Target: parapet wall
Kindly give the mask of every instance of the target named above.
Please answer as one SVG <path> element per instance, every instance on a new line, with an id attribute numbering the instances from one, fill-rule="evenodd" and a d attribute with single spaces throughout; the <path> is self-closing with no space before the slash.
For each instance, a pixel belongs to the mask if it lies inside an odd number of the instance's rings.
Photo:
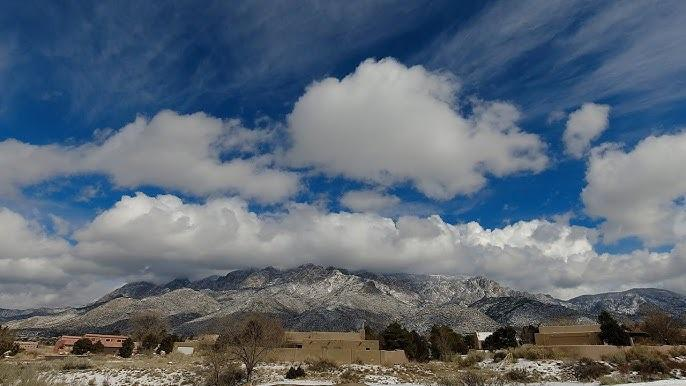
<path id="1" fill-rule="evenodd" d="M 547 346 L 590 345 L 602 345 L 602 341 L 600 340 L 599 333 L 595 332 L 569 332 L 565 333 L 535 333 L 535 341 L 536 345 Z"/>

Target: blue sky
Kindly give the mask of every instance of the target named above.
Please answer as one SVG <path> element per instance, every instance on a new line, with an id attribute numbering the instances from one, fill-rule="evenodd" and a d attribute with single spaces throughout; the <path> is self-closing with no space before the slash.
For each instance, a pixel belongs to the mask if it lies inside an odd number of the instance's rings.
<path id="1" fill-rule="evenodd" d="M 16 1 L 5 4 L 0 20 L 0 203 L 5 241 L 0 242 L 1 307 L 77 304 L 91 300 L 76 291 L 87 286 L 96 296 L 125 281 L 142 279 L 160 281 L 180 276 L 196 277 L 255 265 L 291 266 L 308 262 L 363 269 L 489 276 L 515 287 L 567 297 L 582 293 L 638 286 L 657 286 L 682 291 L 686 270 L 685 141 L 686 56 L 685 3 L 677 1 L 595 2 L 587 1 L 456 2 L 452 1 L 250 2 L 100 2 L 96 3 Z M 539 266 L 528 274 L 511 272 L 515 265 Z"/>

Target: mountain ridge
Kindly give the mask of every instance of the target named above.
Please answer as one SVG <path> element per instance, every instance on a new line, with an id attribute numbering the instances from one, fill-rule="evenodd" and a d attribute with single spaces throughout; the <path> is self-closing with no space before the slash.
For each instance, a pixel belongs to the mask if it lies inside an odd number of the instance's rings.
<path id="1" fill-rule="evenodd" d="M 634 289 L 621 292 L 582 296 L 566 301 L 544 294 L 534 294 L 510 288 L 485 277 L 477 277 L 357 271 L 309 264 L 282 270 L 270 267 L 232 271 L 222 276 L 213 276 L 193 281 L 180 277 L 163 284 L 136 282 L 125 284 L 88 305 L 81 307 L 0 312 L 0 322 L 33 335 L 43 335 L 97 331 L 126 330 L 131 314 L 154 308 L 166 316 L 175 332 L 191 335 L 202 331 L 218 319 L 252 311 L 265 312 L 279 317 L 287 328 L 303 330 L 355 330 L 364 323 L 379 329 L 394 320 L 420 331 L 426 331 L 435 323 L 446 324 L 461 332 L 491 330 L 505 324 L 517 325 L 551 323 L 562 320 L 575 323 L 588 322 L 594 319 L 599 309 L 607 309 L 631 321 L 639 317 L 639 311 L 653 306 L 676 316 L 686 313 L 686 297 L 670 291 L 654 289 Z"/>

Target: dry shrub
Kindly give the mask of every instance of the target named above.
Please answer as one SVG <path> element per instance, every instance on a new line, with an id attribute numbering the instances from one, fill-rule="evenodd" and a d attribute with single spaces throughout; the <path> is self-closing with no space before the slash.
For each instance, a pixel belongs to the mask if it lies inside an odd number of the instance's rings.
<path id="1" fill-rule="evenodd" d="M 528 383 L 533 382 L 537 379 L 528 371 L 524 369 L 514 369 L 507 372 L 504 376 L 506 380 L 511 382 L 518 383 Z"/>
<path id="2" fill-rule="evenodd" d="M 476 351 L 470 351 L 466 357 L 459 356 L 455 356 L 454 361 L 461 367 L 467 368 L 468 367 L 472 367 L 478 363 L 486 359 L 486 354 L 482 352 Z"/>
<path id="3" fill-rule="evenodd" d="M 686 346 L 681 345 L 683 346 L 675 346 L 670 349 L 668 353 L 672 357 L 677 357 L 686 356 Z"/>
<path id="4" fill-rule="evenodd" d="M 506 358 L 507 354 L 507 352 L 505 351 L 498 351 L 494 353 L 492 358 L 495 363 L 501 362 L 502 360 Z"/>
<path id="5" fill-rule="evenodd" d="M 503 386 L 505 381 L 488 372 L 476 370 L 466 370 L 454 376 L 444 377 L 440 378 L 438 382 L 438 386 Z"/>
<path id="6" fill-rule="evenodd" d="M 602 359 L 607 362 L 611 363 L 618 366 L 622 366 L 627 364 L 627 358 L 626 354 L 623 350 L 619 350 L 611 354 L 602 356 Z"/>
<path id="7" fill-rule="evenodd" d="M 91 368 L 92 364 L 88 360 L 80 358 L 65 358 L 60 364 L 60 368 L 63 370 L 83 370 Z"/>
<path id="8" fill-rule="evenodd" d="M 630 382 L 627 378 L 619 376 L 607 375 L 598 379 L 600 385 L 615 385 L 628 383 Z"/>
<path id="9" fill-rule="evenodd" d="M 575 378 L 580 381 L 592 381 L 597 379 L 605 375 L 607 375 L 611 372 L 611 368 L 605 364 L 600 362 L 595 361 L 587 358 L 583 358 L 571 365 L 571 371 Z"/>
<path id="10" fill-rule="evenodd" d="M 363 377 L 363 375 L 351 369 L 347 369 L 341 373 L 339 377 L 340 377 L 341 383 L 359 383 Z"/>
<path id="11" fill-rule="evenodd" d="M 295 367 L 295 368 L 291 366 L 288 370 L 285 376 L 286 379 L 295 379 L 304 377 L 306 375 L 305 370 L 300 367 L 301 366 Z"/>
<path id="12" fill-rule="evenodd" d="M 626 356 L 630 369 L 637 372 L 644 378 L 651 378 L 657 375 L 663 375 L 669 373 L 668 358 L 666 354 L 651 349 L 645 346 L 635 346 L 626 351 Z"/>
<path id="13" fill-rule="evenodd" d="M 633 346 L 625 352 L 627 361 L 632 361 L 637 360 L 644 361 L 650 359 L 658 359 L 662 360 L 667 359 L 667 354 L 661 352 L 650 348 L 647 346 Z"/>
<path id="14" fill-rule="evenodd" d="M 334 371 L 338 369 L 338 365 L 330 360 L 324 359 L 319 359 L 318 361 L 312 362 L 308 364 L 308 370 L 315 372 L 327 372 Z"/>
<path id="15" fill-rule="evenodd" d="M 527 346 L 523 346 L 511 349 L 510 350 L 514 358 L 522 358 L 530 360 L 555 359 L 560 359 L 565 356 L 559 351 L 549 347 L 544 347 L 529 345 L 525 345 Z"/>

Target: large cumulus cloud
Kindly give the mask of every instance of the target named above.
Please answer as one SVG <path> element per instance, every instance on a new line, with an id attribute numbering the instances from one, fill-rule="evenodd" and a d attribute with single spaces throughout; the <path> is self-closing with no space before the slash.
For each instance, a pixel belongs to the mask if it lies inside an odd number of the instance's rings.
<path id="1" fill-rule="evenodd" d="M 686 149 L 686 131 L 681 131 L 674 134 L 647 137 L 630 150 L 625 150 L 616 145 L 606 145 L 594 150 L 590 158 L 586 175 L 587 185 L 583 190 L 582 197 L 587 212 L 591 215 L 603 219 L 601 228 L 607 241 L 614 241 L 625 237 L 636 236 L 651 246 L 670 245 L 686 240 Z"/>
<path id="2" fill-rule="evenodd" d="M 341 79 L 329 78 L 313 83 L 298 101 L 288 119 L 288 129 L 293 144 L 286 156 L 292 164 L 298 166 L 312 166 L 323 172 L 383 185 L 409 181 L 428 197 L 439 199 L 447 199 L 459 194 L 473 193 L 485 185 L 487 175 L 504 176 L 519 172 L 538 172 L 546 167 L 548 160 L 545 154 L 545 146 L 538 136 L 521 131 L 516 123 L 520 114 L 514 106 L 500 102 L 474 102 L 470 105 L 460 106 L 457 100 L 458 83 L 450 74 L 431 72 L 421 66 L 407 67 L 388 57 L 380 61 L 366 60 L 351 74 Z M 470 114 L 462 113 L 463 108 L 471 110 Z"/>

